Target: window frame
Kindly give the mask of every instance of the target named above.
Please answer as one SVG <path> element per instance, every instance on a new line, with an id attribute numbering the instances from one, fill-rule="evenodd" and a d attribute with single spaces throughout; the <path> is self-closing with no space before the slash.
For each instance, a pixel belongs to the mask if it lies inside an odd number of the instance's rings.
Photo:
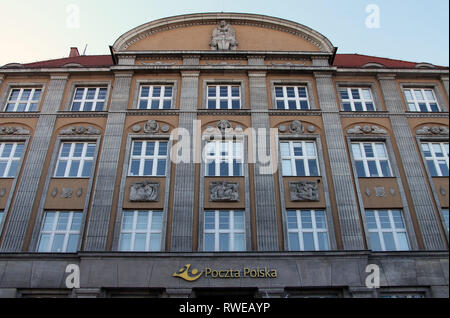
<path id="1" fill-rule="evenodd" d="M 118 247 L 118 252 L 161 252 L 163 245 L 162 246 L 163 238 L 162 238 L 164 231 L 163 227 L 164 225 L 164 210 L 140 210 L 124 209 L 121 214 L 122 215 L 121 220 L 122 218 L 120 229 Z M 137 234 L 145 234 L 146 236 L 145 247 L 143 251 L 137 250 L 135 249 L 136 237 Z M 138 216 L 140 212 L 144 212 L 148 213 L 147 220 L 146 229 L 137 229 L 138 221 Z M 133 214 L 132 230 L 125 230 L 123 229 L 125 214 L 130 212 L 134 213 Z M 158 250 L 153 251 L 150 249 L 151 245 L 151 238 L 152 234 L 159 234 L 160 236 L 159 246 Z M 154 213 L 161 213 L 161 229 L 156 230 L 152 229 Z M 130 245 L 130 250 L 122 250 L 121 247 L 123 236 L 125 234 L 131 234 Z"/>
<path id="2" fill-rule="evenodd" d="M 167 164 L 169 156 L 169 141 L 165 140 L 157 139 L 133 139 L 131 142 L 131 146 L 130 151 L 128 172 L 127 173 L 127 177 L 165 177 L 167 174 Z M 147 175 L 143 174 L 145 165 L 145 161 L 150 159 L 153 161 L 152 166 L 152 175 Z M 153 174 L 153 172 L 157 173 L 157 171 L 159 160 L 163 159 L 165 160 L 164 168 L 165 170 L 164 175 Z M 154 155 L 145 155 L 145 151 L 149 142 L 155 142 Z M 139 172 L 136 176 L 131 174 L 133 160 L 139 160 Z M 135 142 L 139 142 L 143 143 L 140 155 L 133 155 L 134 146 Z M 160 143 L 163 142 L 167 143 L 166 155 L 159 155 Z"/>
<path id="3" fill-rule="evenodd" d="M 108 100 L 109 86 L 105 85 L 100 85 L 96 86 L 90 85 L 91 86 L 76 85 L 74 91 L 72 95 L 72 100 L 70 104 L 70 111 L 75 112 L 99 112 L 106 111 Z M 94 99 L 86 99 L 88 91 L 94 88 L 96 89 Z M 84 90 L 81 100 L 75 100 L 76 94 L 79 88 Z M 105 89 L 105 97 L 103 100 L 98 98 L 99 92 L 100 94 L 100 89 Z M 85 106 L 88 101 L 93 103 L 91 110 L 85 110 Z M 73 110 L 73 106 L 75 102 L 80 102 L 80 110 Z M 102 110 L 96 110 L 97 102 L 104 102 Z"/>
<path id="4" fill-rule="evenodd" d="M 350 142 L 350 149 L 351 155 L 353 162 L 353 169 L 355 170 L 357 178 L 391 178 L 395 177 L 386 141 L 376 140 L 356 140 L 352 139 Z M 382 175 L 383 173 L 380 162 L 382 159 L 387 160 L 390 174 L 389 176 Z M 368 162 L 371 161 L 375 161 L 377 172 L 378 176 L 371 176 L 369 167 Z M 382 158 L 379 157 L 375 146 L 377 144 L 383 144 L 386 157 Z M 362 161 L 364 168 L 365 176 L 359 176 L 358 170 L 356 165 L 356 161 Z M 353 151 L 353 144 L 357 144 L 355 143 L 359 144 L 362 157 L 357 159 Z M 367 157 L 365 147 L 364 149 L 364 144 L 368 144 L 366 143 L 370 144 L 374 153 L 374 157 Z"/>
<path id="5" fill-rule="evenodd" d="M 203 252 L 246 252 L 247 250 L 246 215 L 245 211 L 241 209 L 237 210 L 213 210 L 205 209 L 203 215 L 203 247 L 202 245 Z M 226 251 L 220 251 L 220 234 L 229 234 L 229 243 L 230 250 Z M 229 216 L 228 220 L 229 228 L 227 229 L 220 229 L 220 212 L 229 212 Z M 207 251 L 205 241 L 206 243 L 206 234 L 214 234 L 214 251 Z M 234 220 L 236 211 L 242 213 L 243 221 L 243 229 L 235 229 L 235 224 Z M 235 242 L 235 238 L 236 234 L 242 234 L 244 239 L 243 245 L 245 250 L 236 250 Z M 206 229 L 206 214 L 213 212 L 214 214 L 214 229 Z"/>
<path id="6" fill-rule="evenodd" d="M 0 154 L 2 154 L 4 150 L 6 144 L 13 144 L 12 148 L 8 157 L 0 157 L 0 162 L 6 162 L 6 166 L 3 175 L 0 175 L 0 180 L 5 179 L 15 179 L 20 172 L 22 159 L 23 158 L 26 151 L 26 142 L 0 140 Z M 8 176 L 11 171 L 11 166 L 13 162 L 17 162 L 17 165 L 15 171 L 14 176 Z M 19 144 L 23 146 L 22 151 L 19 158 L 15 157 L 15 153 Z"/>
<path id="7" fill-rule="evenodd" d="M 448 107 L 446 98 L 444 96 L 442 90 L 441 92 L 442 85 L 441 83 L 433 82 L 420 83 L 414 82 L 410 82 L 402 81 L 398 83 L 400 88 L 399 93 L 401 99 L 404 103 L 404 108 L 406 113 L 419 114 L 424 112 L 409 111 L 408 102 L 404 93 L 404 89 L 432 89 L 437 101 L 440 112 L 448 112 Z M 429 112 L 425 112 L 426 115 Z"/>
<path id="8" fill-rule="evenodd" d="M 306 111 L 311 110 L 311 107 L 309 99 L 308 87 L 306 84 L 300 85 L 280 85 L 274 84 L 274 95 L 275 103 L 274 108 L 277 110 L 289 110 Z M 299 88 L 304 88 L 307 97 L 300 97 L 298 91 Z M 287 92 L 288 88 L 294 88 L 294 97 L 288 97 Z M 283 96 L 278 98 L 276 92 L 277 88 L 281 88 L 283 91 Z M 289 101 L 294 101 L 296 105 L 296 109 L 289 109 Z M 306 101 L 308 106 L 305 110 L 301 108 L 301 101 Z M 284 105 L 284 108 L 278 108 L 278 101 L 283 101 Z"/>
<path id="9" fill-rule="evenodd" d="M 278 79 L 270 81 L 271 89 L 271 99 L 272 105 L 271 110 L 274 112 L 278 111 L 283 112 L 308 112 L 320 110 L 318 106 L 316 106 L 315 99 L 315 91 L 313 83 L 309 80 L 306 79 L 304 80 Z M 297 109 L 293 110 L 287 109 L 278 109 L 276 103 L 276 96 L 275 87 L 278 86 L 302 86 L 306 87 L 309 109 Z"/>
<path id="10" fill-rule="evenodd" d="M 432 112 L 430 113 L 437 112 L 442 112 L 436 93 L 434 88 L 430 88 L 424 87 L 421 88 L 417 87 L 402 87 L 402 93 L 406 104 L 406 108 L 408 112 L 427 113 Z M 418 100 L 415 91 L 420 90 L 421 94 L 426 99 Z M 429 91 L 427 90 L 431 91 L 434 97 L 434 100 L 429 100 L 425 91 Z M 426 105 L 427 111 L 423 111 L 419 108 L 421 103 Z M 435 103 L 437 105 L 438 111 L 433 111 L 430 105 Z M 413 98 L 413 100 L 408 100 L 406 94 L 408 90 Z M 409 104 L 414 104 L 415 108 L 414 110 L 410 109 Z"/>
<path id="11" fill-rule="evenodd" d="M 300 140 L 284 139 L 279 141 L 279 148 L 281 164 L 281 175 L 284 177 L 321 177 L 321 171 L 318 159 L 319 159 L 318 153 L 317 144 L 315 140 Z M 300 175 L 297 173 L 296 160 L 303 160 L 303 163 L 305 171 L 305 175 Z M 311 175 L 310 173 L 309 160 L 314 160 L 315 160 L 318 173 L 317 175 Z M 296 156 L 294 150 L 294 143 L 301 143 L 304 155 L 300 156 Z M 290 160 L 291 164 L 291 175 L 285 175 L 283 165 L 283 161 L 288 161 L 286 160 Z M 281 143 L 289 143 L 289 156 L 283 156 L 281 150 Z M 307 154 L 307 150 L 306 143 L 314 143 L 315 156 L 311 156 Z M 293 173 L 295 169 L 295 174 Z"/>
<path id="12" fill-rule="evenodd" d="M 178 108 L 177 104 L 178 96 L 178 79 L 162 80 L 158 80 L 146 79 L 144 80 L 138 80 L 134 83 L 134 87 L 132 109 L 134 111 L 144 112 L 149 111 L 149 112 L 168 111 L 173 110 Z M 141 90 L 141 86 L 172 86 L 172 90 L 171 109 L 153 109 L 149 108 L 145 109 L 139 109 L 139 105 Z"/>
<path id="13" fill-rule="evenodd" d="M 327 212 L 323 209 L 286 209 L 286 221 L 288 218 L 288 212 L 295 212 L 296 216 L 297 225 L 297 229 L 290 229 L 288 220 L 287 222 L 288 250 L 293 252 L 298 251 L 329 251 L 331 247 L 330 234 L 328 228 Z M 303 233 L 312 233 L 314 242 L 314 250 L 305 250 L 304 244 Z M 309 228 L 304 229 L 303 226 L 301 215 L 304 211 L 310 212 L 312 228 L 308 229 Z M 327 237 L 327 241 L 328 249 L 320 250 L 319 244 L 318 233 L 326 233 Z M 297 235 L 300 250 L 294 250 L 290 245 L 289 233 L 296 233 Z M 317 212 L 322 212 L 325 219 L 324 220 L 325 229 L 321 229 L 317 228 L 316 215 Z"/>
<path id="14" fill-rule="evenodd" d="M 238 110 L 242 109 L 242 88 L 240 85 L 230 84 L 208 84 L 206 91 L 207 95 L 206 97 L 207 99 L 206 106 L 208 110 Z M 221 96 L 221 88 L 226 86 L 227 90 L 227 96 Z M 210 87 L 215 87 L 215 96 L 211 97 L 209 95 Z M 232 93 L 234 87 L 237 87 L 239 91 L 239 96 L 233 96 Z M 209 104 L 210 100 L 215 100 L 215 108 L 209 108 Z M 227 108 L 221 108 L 221 101 L 227 100 Z M 233 101 L 237 100 L 239 101 L 239 108 L 233 108 Z"/>
<path id="15" fill-rule="evenodd" d="M 57 152 L 56 163 L 54 169 L 53 178 L 65 178 L 84 179 L 91 178 L 95 171 L 96 156 L 98 148 L 98 143 L 91 141 L 62 140 L 59 146 L 59 151 Z M 58 167 L 61 159 L 61 155 L 63 148 L 63 144 L 72 144 L 66 162 L 67 162 L 66 167 L 64 172 L 64 176 L 57 176 Z M 95 145 L 95 149 L 93 153 L 92 159 L 92 163 L 89 176 L 83 176 L 81 175 L 84 169 L 85 162 L 88 161 L 85 155 L 89 146 L 90 145 Z M 80 164 L 78 168 L 77 176 L 70 176 L 68 175 L 70 172 L 74 158 L 80 158 Z M 82 157 L 73 157 L 73 152 L 74 154 L 76 144 L 83 144 Z"/>
<path id="16" fill-rule="evenodd" d="M 248 79 L 232 79 L 228 80 L 220 79 L 202 79 L 202 94 L 203 92 L 202 101 L 202 109 L 213 112 L 216 111 L 227 111 L 236 112 L 248 109 L 247 108 L 246 101 L 247 91 L 246 93 L 247 87 Z M 229 108 L 223 109 L 217 108 L 217 103 L 215 108 L 208 108 L 208 86 L 240 86 L 240 108 L 238 109 Z"/>
<path id="17" fill-rule="evenodd" d="M 445 153 L 445 149 L 444 145 L 447 144 L 448 147 L 449 143 L 450 142 L 440 141 L 421 140 L 419 143 L 420 150 L 422 154 L 423 162 L 426 168 L 428 174 L 431 178 L 448 177 L 448 175 L 443 175 L 442 170 L 438 163 L 439 160 L 444 161 L 446 162 L 447 168 L 447 172 L 449 169 L 449 155 Z M 436 158 L 434 148 L 429 146 L 436 144 L 440 144 L 439 145 L 443 151 L 444 156 L 442 157 L 437 157 Z M 437 173 L 438 171 L 438 175 L 432 175 L 432 174 L 429 168 L 428 163 L 429 159 L 433 161 L 434 168 Z M 423 148 L 423 144 L 427 144 L 429 148 L 432 155 L 431 157 L 427 157 Z"/>
<path id="18" fill-rule="evenodd" d="M 69 90 L 68 99 L 67 97 L 63 111 L 76 113 L 89 112 L 87 113 L 96 112 L 107 112 L 109 107 L 111 91 L 112 87 L 112 80 L 107 80 L 105 81 L 92 81 L 94 82 L 86 81 L 76 81 L 72 82 Z M 97 88 L 102 86 L 102 88 L 106 87 L 106 92 L 103 110 L 99 111 L 94 110 L 90 111 L 81 110 L 77 111 L 73 111 L 72 108 L 73 103 L 77 87 L 78 88 Z"/>
<path id="19" fill-rule="evenodd" d="M 407 222 L 404 215 L 404 211 L 400 209 L 365 209 L 364 212 L 365 217 L 365 221 L 367 228 L 367 232 L 369 239 L 370 239 L 370 234 L 374 233 L 378 234 L 378 238 L 380 243 L 381 250 L 371 250 L 377 252 L 387 252 L 408 251 L 412 251 L 412 245 L 409 238 Z M 392 233 L 396 250 L 387 250 L 385 245 L 383 233 L 385 232 Z M 388 211 L 390 229 L 382 229 L 379 214 L 380 211 Z M 398 233 L 404 233 L 407 241 L 408 246 L 408 250 L 399 249 L 398 237 Z M 404 227 L 403 229 L 397 229 L 395 225 L 393 214 L 394 210 L 400 213 Z M 367 216 L 367 212 L 372 212 L 374 213 L 377 229 L 370 229 L 368 225 Z M 370 243 L 371 249 L 373 245 L 371 239 Z"/>
<path id="20" fill-rule="evenodd" d="M 137 106 L 137 110 L 166 110 L 173 109 L 173 99 L 174 89 L 173 85 L 161 84 L 141 84 L 139 87 L 138 99 Z M 155 87 L 160 87 L 161 91 L 160 92 L 160 96 L 154 98 L 153 94 Z M 147 97 L 142 97 L 142 91 L 144 87 L 148 87 L 149 91 Z M 167 97 L 165 96 L 166 88 L 171 87 L 172 92 L 172 96 Z M 147 108 L 140 108 L 140 104 L 144 99 L 147 103 Z M 151 108 L 154 100 L 159 102 L 158 108 Z M 164 108 L 165 101 L 170 101 L 170 108 Z"/>
<path id="21" fill-rule="evenodd" d="M 77 253 L 82 239 L 83 225 L 83 221 L 84 215 L 83 211 L 44 211 L 36 247 L 36 253 Z M 55 236 L 58 235 L 64 234 L 63 248 L 62 251 L 52 251 Z M 69 213 L 69 218 L 65 230 L 57 230 L 58 221 L 62 213 Z M 74 234 L 78 235 L 78 239 L 76 245 L 76 250 L 72 252 L 67 252 L 67 249 L 70 235 L 74 235 Z M 56 216 L 53 222 L 52 229 L 44 231 L 45 220 L 48 213 L 56 213 Z M 47 251 L 39 251 L 41 241 L 43 234 L 50 234 L 50 238 L 47 247 L 51 248 Z M 79 230 L 71 230 L 74 214 L 80 214 L 80 226 Z"/>
<path id="22" fill-rule="evenodd" d="M 218 138 L 213 138 L 210 140 L 206 140 L 204 146 L 204 158 L 205 164 L 204 177 L 242 177 L 246 174 L 244 173 L 245 151 L 245 144 L 243 138 L 237 137 L 232 139 L 226 138 L 222 139 Z M 226 158 L 227 167 L 228 175 L 224 176 L 220 175 L 221 169 L 221 163 L 223 162 L 223 158 Z M 240 164 L 240 175 L 234 175 L 234 159 Z M 209 175 L 209 164 L 211 161 L 215 163 L 215 175 Z M 227 156 L 219 155 L 217 154 L 221 152 L 222 147 L 217 145 L 223 145 L 225 142 L 227 146 Z M 215 152 L 212 156 L 208 154 L 208 145 L 214 143 Z M 235 149 L 234 144 L 237 143 L 241 144 L 240 155 L 235 153 Z"/>
<path id="23" fill-rule="evenodd" d="M 361 86 L 351 86 L 343 85 L 338 87 L 338 93 L 340 101 L 340 107 L 341 111 L 348 112 L 374 112 L 378 111 L 377 106 L 372 88 L 373 87 Z M 371 96 L 370 101 L 364 98 L 363 90 L 368 90 Z M 349 97 L 348 99 L 343 99 L 341 94 L 341 90 L 343 90 L 345 89 Z M 357 89 L 360 99 L 354 99 L 352 90 Z M 355 102 L 360 102 L 363 110 L 356 110 Z M 372 103 L 374 110 L 367 110 L 367 103 Z M 350 110 L 345 110 L 344 103 L 350 103 Z"/>
<path id="24" fill-rule="evenodd" d="M 6 100 L 3 107 L 3 111 L 6 113 L 34 113 L 39 112 L 40 105 L 44 91 L 42 86 L 37 85 L 35 86 L 15 86 L 9 87 L 9 91 L 6 97 Z M 23 91 L 31 88 L 31 92 L 26 103 L 25 109 L 22 111 L 17 110 L 19 104 L 23 104 L 20 99 L 23 95 Z M 14 90 L 19 90 L 19 94 L 14 104 L 14 110 L 10 111 L 7 110 L 8 106 L 10 103 L 10 99 Z M 40 94 L 38 100 L 31 99 L 34 95 L 36 90 L 40 90 Z M 29 110 L 31 104 L 36 104 L 36 110 Z"/>

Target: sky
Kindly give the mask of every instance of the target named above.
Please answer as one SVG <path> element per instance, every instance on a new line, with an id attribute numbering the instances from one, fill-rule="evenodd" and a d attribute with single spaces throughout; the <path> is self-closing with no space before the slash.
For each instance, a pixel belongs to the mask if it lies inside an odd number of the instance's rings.
<path id="1" fill-rule="evenodd" d="M 449 66 L 449 0 L 277 0 L 89 0 L 0 0 L 0 66 L 11 62 L 26 63 L 68 56 L 70 47 L 78 47 L 81 54 L 86 49 L 86 55 L 109 54 L 109 48 L 119 36 L 135 27 L 156 19 L 182 14 L 206 12 L 233 12 L 263 14 L 285 19 L 300 23 L 318 31 L 329 39 L 338 49 L 338 53 L 356 53 L 419 62 L 425 62 L 445 66 Z"/>

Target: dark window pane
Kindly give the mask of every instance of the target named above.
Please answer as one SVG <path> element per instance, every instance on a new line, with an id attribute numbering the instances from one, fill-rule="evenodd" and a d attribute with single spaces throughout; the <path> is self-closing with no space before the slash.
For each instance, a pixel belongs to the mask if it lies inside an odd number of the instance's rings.
<path id="1" fill-rule="evenodd" d="M 170 109 L 171 107 L 171 100 L 164 100 L 163 105 L 163 109 Z"/>
<path id="2" fill-rule="evenodd" d="M 283 88 L 281 87 L 276 87 L 275 90 L 276 97 L 283 97 Z"/>
<path id="3" fill-rule="evenodd" d="M 147 109 L 147 105 L 148 101 L 146 100 L 141 100 L 139 104 L 139 109 Z"/>
<path id="4" fill-rule="evenodd" d="M 366 177 L 366 175 L 364 167 L 363 161 L 356 161 L 355 163 L 358 177 Z"/>
<path id="5" fill-rule="evenodd" d="M 367 102 L 366 105 L 367 111 L 373 111 L 375 110 L 374 105 L 373 103 Z"/>
<path id="6" fill-rule="evenodd" d="M 296 170 L 296 176 L 305 176 L 304 160 L 295 160 Z"/>
<path id="7" fill-rule="evenodd" d="M 342 89 L 344 90 L 340 90 L 340 94 L 342 99 L 349 99 L 349 97 L 347 89 Z"/>
<path id="8" fill-rule="evenodd" d="M 352 111 L 351 106 L 351 104 L 349 103 L 343 103 L 343 110 L 346 111 Z"/>
<path id="9" fill-rule="evenodd" d="M 143 175 L 147 176 L 151 176 L 152 175 L 153 161 L 154 160 L 150 159 L 144 161 L 144 170 Z"/>
<path id="10" fill-rule="evenodd" d="M 307 96 L 306 92 L 306 88 L 304 87 L 299 87 L 298 90 L 298 94 L 300 98 L 306 98 Z"/>
<path id="11" fill-rule="evenodd" d="M 172 87 L 168 86 L 166 88 L 165 86 L 164 96 L 167 97 L 172 97 Z"/>
<path id="12" fill-rule="evenodd" d="M 307 101 L 300 101 L 300 109 L 309 109 L 309 106 Z"/>
<path id="13" fill-rule="evenodd" d="M 355 111 L 363 111 L 362 103 L 360 102 L 355 102 Z"/>
<path id="14" fill-rule="evenodd" d="M 369 172 L 371 177 L 375 177 L 379 176 L 378 173 L 376 165 L 376 162 L 374 161 L 368 161 Z"/>
<path id="15" fill-rule="evenodd" d="M 419 108 L 421 112 L 428 112 L 428 110 L 425 103 L 419 103 Z"/>
<path id="16" fill-rule="evenodd" d="M 155 100 L 155 99 L 151 101 L 151 109 L 159 109 L 160 100 Z"/>
<path id="17" fill-rule="evenodd" d="M 294 87 L 287 87 L 286 92 L 287 90 L 287 97 L 295 97 L 295 92 Z"/>
<path id="18" fill-rule="evenodd" d="M 436 103 L 431 103 L 430 106 L 432 112 L 439 112 L 439 109 Z"/>
<path id="19" fill-rule="evenodd" d="M 296 101 L 294 100 L 289 100 L 288 103 L 288 108 L 291 110 L 295 110 L 297 107 Z"/>
<path id="20" fill-rule="evenodd" d="M 211 97 L 216 97 L 216 88 L 215 86 L 211 86 L 209 87 L 208 88 L 208 96 Z"/>
<path id="21" fill-rule="evenodd" d="M 240 100 L 232 100 L 232 108 L 235 109 L 240 109 L 241 105 L 240 107 Z"/>
<path id="22" fill-rule="evenodd" d="M 427 160 L 427 165 L 430 173 L 432 177 L 436 177 L 438 176 L 438 172 L 437 171 L 433 160 Z"/>
<path id="23" fill-rule="evenodd" d="M 161 95 L 161 88 L 160 86 L 156 86 L 153 88 L 153 92 L 152 97 L 160 97 Z"/>
<path id="24" fill-rule="evenodd" d="M 285 105 L 283 100 L 278 100 L 277 103 L 277 109 L 285 109 Z"/>
<path id="25" fill-rule="evenodd" d="M 164 159 L 160 159 L 159 161 L 158 159 L 157 168 L 157 175 L 159 176 L 163 176 L 165 175 L 166 165 L 166 160 Z"/>
<path id="26" fill-rule="evenodd" d="M 220 164 L 220 176 L 229 176 L 228 167 L 228 163 L 226 161 L 222 161 Z"/>
<path id="27" fill-rule="evenodd" d="M 105 102 L 97 102 L 95 107 L 95 111 L 103 111 L 104 103 Z"/>
<path id="28" fill-rule="evenodd" d="M 141 97 L 149 97 L 149 89 L 151 89 L 147 86 L 145 86 L 141 88 Z"/>
<path id="29" fill-rule="evenodd" d="M 319 176 L 319 174 L 316 160 L 312 159 L 309 159 L 308 162 L 309 166 L 309 170 L 310 176 Z"/>

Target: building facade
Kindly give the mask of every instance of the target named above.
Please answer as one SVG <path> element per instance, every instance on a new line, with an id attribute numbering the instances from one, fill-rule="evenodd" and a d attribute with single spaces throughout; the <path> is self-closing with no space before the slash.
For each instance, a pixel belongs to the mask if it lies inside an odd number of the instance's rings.
<path id="1" fill-rule="evenodd" d="M 236 295 L 259 297 L 448 297 L 449 165 L 448 127 L 449 67 L 352 54 L 339 54 L 328 38 L 301 24 L 267 16 L 231 13 L 212 13 L 177 16 L 153 21 L 123 34 L 111 47 L 110 56 L 80 56 L 75 48 L 67 58 L 26 64 L 11 63 L 0 68 L 0 297 L 190 297 Z"/>

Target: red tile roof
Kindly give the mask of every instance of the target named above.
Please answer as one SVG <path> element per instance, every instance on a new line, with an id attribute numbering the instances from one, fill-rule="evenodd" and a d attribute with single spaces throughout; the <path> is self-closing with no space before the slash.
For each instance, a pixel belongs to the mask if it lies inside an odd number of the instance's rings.
<path id="1" fill-rule="evenodd" d="M 385 68 L 406 69 L 415 69 L 416 65 L 425 64 L 433 65 L 428 63 L 419 63 L 393 59 L 365 55 L 355 54 L 336 54 L 334 62 L 334 66 L 345 68 L 360 68 L 367 64 L 371 63 L 382 64 Z M 448 67 L 436 66 L 437 68 L 444 69 L 448 69 Z"/>
<path id="2" fill-rule="evenodd" d="M 345 68 L 361 68 L 369 63 L 373 63 L 380 64 L 386 68 L 401 69 L 415 69 L 417 64 L 418 65 L 423 63 L 410 62 L 401 60 L 399 60 L 356 54 L 336 54 L 334 62 L 334 66 Z M 54 68 L 63 67 L 64 65 L 74 63 L 79 64 L 85 67 L 108 67 L 113 65 L 113 60 L 111 55 L 93 55 L 91 56 L 82 56 L 57 59 L 38 62 L 33 63 L 23 64 L 23 68 Z M 448 67 L 436 66 L 439 69 L 448 69 Z"/>

